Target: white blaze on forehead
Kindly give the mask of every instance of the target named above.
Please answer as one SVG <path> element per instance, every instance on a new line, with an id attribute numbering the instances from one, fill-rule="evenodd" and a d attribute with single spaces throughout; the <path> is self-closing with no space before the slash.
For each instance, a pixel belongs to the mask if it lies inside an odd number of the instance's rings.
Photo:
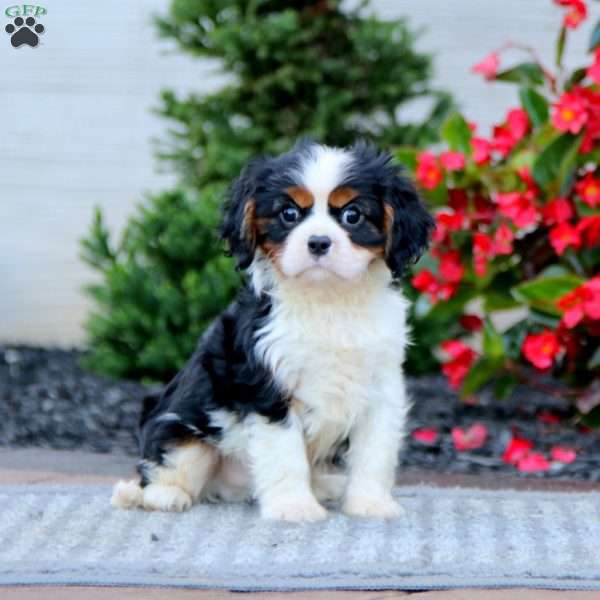
<path id="1" fill-rule="evenodd" d="M 315 145 L 310 149 L 310 153 L 303 158 L 299 171 L 300 184 L 312 193 L 317 203 L 327 198 L 331 192 L 343 182 L 352 156 L 346 150 L 319 145 Z"/>

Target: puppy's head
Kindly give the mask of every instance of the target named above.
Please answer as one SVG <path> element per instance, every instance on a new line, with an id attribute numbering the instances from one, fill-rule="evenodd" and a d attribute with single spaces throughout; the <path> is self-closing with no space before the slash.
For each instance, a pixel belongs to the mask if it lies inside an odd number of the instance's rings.
<path id="1" fill-rule="evenodd" d="M 240 268 L 247 268 L 257 256 L 266 257 L 283 277 L 319 281 L 334 278 L 349 280 L 361 277 L 375 260 L 384 261 L 394 277 L 399 276 L 407 264 L 417 259 L 426 247 L 433 220 L 422 205 L 412 184 L 402 176 L 400 167 L 392 164 L 390 155 L 379 151 L 371 144 L 360 142 L 347 149 L 332 148 L 302 140 L 288 153 L 276 158 L 262 158 L 249 164 L 232 187 L 226 204 L 222 234 Z"/>

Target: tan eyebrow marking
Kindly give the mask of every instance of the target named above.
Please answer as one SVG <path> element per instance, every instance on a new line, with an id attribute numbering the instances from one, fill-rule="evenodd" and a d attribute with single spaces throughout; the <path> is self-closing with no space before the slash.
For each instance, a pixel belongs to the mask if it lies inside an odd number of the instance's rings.
<path id="1" fill-rule="evenodd" d="M 358 191 L 350 187 L 338 187 L 331 192 L 329 196 L 328 201 L 329 205 L 336 208 L 340 208 L 344 206 L 350 202 L 359 195 Z"/>
<path id="2" fill-rule="evenodd" d="M 312 194 L 305 188 L 298 186 L 287 187 L 284 191 L 294 200 L 294 201 L 300 208 L 306 209 L 312 207 L 314 203 L 314 198 Z"/>

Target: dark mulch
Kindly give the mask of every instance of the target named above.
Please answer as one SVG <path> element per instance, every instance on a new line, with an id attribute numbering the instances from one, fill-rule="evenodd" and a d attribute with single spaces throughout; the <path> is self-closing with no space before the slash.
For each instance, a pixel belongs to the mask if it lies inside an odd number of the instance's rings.
<path id="1" fill-rule="evenodd" d="M 426 445 L 409 437 L 403 459 L 404 467 L 451 473 L 518 473 L 513 467 L 502 462 L 502 453 L 513 433 L 535 441 L 536 449 L 547 454 L 553 445 L 563 445 L 575 448 L 578 453 L 577 460 L 569 465 L 553 464 L 550 471 L 522 476 L 600 481 L 600 435 L 578 427 L 568 402 L 522 387 L 507 400 L 497 401 L 482 393 L 476 406 L 461 403 L 442 377 L 425 377 L 409 380 L 408 386 L 414 403 L 410 425 L 411 431 L 421 427 L 436 428 L 439 433 L 436 444 Z M 78 448 L 102 452 L 119 451 L 136 455 L 134 432 L 143 396 L 149 388 L 133 381 L 115 381 L 90 373 L 78 365 L 82 352 L 15 346 L 0 346 L 0 446 L 30 446 L 70 449 Z M 468 452 L 456 452 L 450 434 L 453 426 L 467 427 L 476 422 L 486 425 L 490 434 L 484 448 Z M 549 411 L 560 418 L 558 425 L 541 422 L 538 415 Z"/>

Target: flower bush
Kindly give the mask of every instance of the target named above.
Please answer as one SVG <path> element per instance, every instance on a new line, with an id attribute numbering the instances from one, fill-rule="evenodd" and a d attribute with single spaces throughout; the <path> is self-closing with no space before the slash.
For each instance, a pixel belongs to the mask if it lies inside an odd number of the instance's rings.
<path id="1" fill-rule="evenodd" d="M 443 126 L 442 135 L 446 148 L 436 152 L 399 148 L 397 157 L 410 168 L 436 215 L 437 226 L 430 251 L 411 280 L 414 303 L 413 326 L 418 344 L 408 359 L 413 372 L 433 367 L 432 360 L 440 361 L 450 384 L 467 397 L 491 381 L 499 398 L 507 395 L 520 380 L 539 386 L 539 372 L 564 378 L 570 387 L 569 392 L 589 418 L 600 416 L 600 349 L 600 169 L 600 22 L 594 29 L 586 64 L 570 73 L 562 63 L 567 38 L 588 16 L 584 0 L 555 0 L 565 12 L 557 41 L 555 69 L 547 68 L 532 49 L 512 42 L 493 52 L 472 68 L 488 80 L 518 85 L 520 106 L 512 107 L 488 137 L 476 125 L 459 114 L 452 115 Z M 509 48 L 526 54 L 527 60 L 502 70 L 503 52 Z"/>

